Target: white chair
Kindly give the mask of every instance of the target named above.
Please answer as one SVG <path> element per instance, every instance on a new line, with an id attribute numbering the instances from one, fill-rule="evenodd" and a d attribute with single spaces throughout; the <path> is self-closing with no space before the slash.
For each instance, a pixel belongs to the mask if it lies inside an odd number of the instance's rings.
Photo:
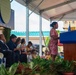
<path id="1" fill-rule="evenodd" d="M 4 56 L 4 54 L 0 52 L 0 58 L 1 60 Z"/>

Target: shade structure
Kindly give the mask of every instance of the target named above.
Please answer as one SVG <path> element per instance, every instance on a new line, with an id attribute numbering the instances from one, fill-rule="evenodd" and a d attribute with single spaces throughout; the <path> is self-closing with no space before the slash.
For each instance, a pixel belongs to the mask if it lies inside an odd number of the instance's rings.
<path id="1" fill-rule="evenodd" d="M 75 13 L 76 10 L 76 0 L 16 0 L 18 2 L 23 5 L 26 6 L 26 8 L 30 9 L 32 11 L 30 14 L 29 13 L 25 15 L 28 15 L 29 14 L 29 16 L 26 16 L 27 19 L 32 14 L 32 12 L 35 12 L 36 14 L 39 14 L 41 16 L 40 19 L 41 19 L 41 17 L 42 17 L 48 20 L 50 19 L 51 22 L 52 20 L 60 20 L 63 19 L 64 20 L 66 19 L 66 20 L 75 20 L 76 19 L 75 14 L 74 14 L 74 16 L 72 14 Z M 41 31 L 43 30 L 41 29 L 42 27 L 41 27 L 42 26 L 42 23 L 41 20 L 40 20 L 40 42 L 41 42 L 41 39 L 42 39 Z M 39 55 L 40 54 L 40 56 L 42 55 L 42 50 L 41 50 L 42 48 L 41 48 L 42 43 L 40 43 Z M 29 38 L 29 35 L 27 34 L 27 38 Z M 29 24 L 25 24 L 29 26 Z M 27 21 L 26 22 L 28 22 L 28 20 L 26 19 Z M 28 28 L 26 29 L 26 32 Z M 69 14 L 68 16 L 67 14 Z M 71 18 L 69 18 L 70 16 Z M 25 39 L 28 40 L 28 39 Z"/>
<path id="2" fill-rule="evenodd" d="M 25 6 L 26 6 L 27 2 L 28 3 L 29 9 L 37 14 L 41 13 L 43 15 L 41 16 L 48 20 L 50 19 L 51 20 L 61 20 L 59 19 L 66 20 L 75 20 L 76 18 L 75 14 L 76 16 L 76 0 L 16 0 L 16 1 Z"/>

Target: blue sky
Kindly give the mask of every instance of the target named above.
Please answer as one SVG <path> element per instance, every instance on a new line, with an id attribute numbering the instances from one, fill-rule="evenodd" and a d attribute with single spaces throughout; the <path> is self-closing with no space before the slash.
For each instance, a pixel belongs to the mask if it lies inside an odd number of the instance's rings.
<path id="1" fill-rule="evenodd" d="M 13 30 L 20 31 L 26 31 L 26 7 L 25 7 L 18 3 L 14 0 L 11 4 L 11 7 L 14 11 L 15 9 L 15 29 Z M 29 30 L 32 31 L 39 31 L 39 15 L 38 15 L 34 13 L 33 12 L 29 18 L 30 18 L 29 26 Z M 42 30 L 45 31 L 49 31 L 50 29 L 50 22 L 45 19 L 42 19 Z M 63 31 L 63 22 L 61 21 L 59 22 L 59 26 L 58 30 Z M 31 12 L 31 11 L 30 10 L 30 12 Z"/>

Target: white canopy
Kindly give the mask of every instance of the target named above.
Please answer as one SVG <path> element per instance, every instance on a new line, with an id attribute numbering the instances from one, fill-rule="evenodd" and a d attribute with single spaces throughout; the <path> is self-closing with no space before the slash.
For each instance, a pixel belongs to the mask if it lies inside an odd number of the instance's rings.
<path id="1" fill-rule="evenodd" d="M 59 20 L 59 19 L 66 20 L 75 20 L 76 18 L 75 14 L 76 16 L 76 0 L 16 0 L 16 1 L 25 6 L 26 6 L 27 3 L 28 5 L 30 10 L 34 11 L 35 13 L 40 14 L 41 12 L 42 16 L 42 17 L 46 18 L 47 20 L 51 19 L 49 20 L 56 20 L 54 19 Z"/>

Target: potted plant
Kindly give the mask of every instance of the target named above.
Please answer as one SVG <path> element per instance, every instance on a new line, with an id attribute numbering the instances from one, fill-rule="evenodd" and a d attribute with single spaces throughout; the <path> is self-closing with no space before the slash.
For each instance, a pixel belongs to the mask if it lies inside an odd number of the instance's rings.
<path id="1" fill-rule="evenodd" d="M 53 75 L 74 75 L 74 62 L 72 61 L 65 60 L 58 58 L 57 59 L 57 60 L 51 63 L 50 70 L 51 72 L 49 73 L 57 73 Z"/>
<path id="2" fill-rule="evenodd" d="M 62 63 L 62 69 L 63 75 L 74 75 L 74 66 L 73 61 L 64 60 Z"/>

